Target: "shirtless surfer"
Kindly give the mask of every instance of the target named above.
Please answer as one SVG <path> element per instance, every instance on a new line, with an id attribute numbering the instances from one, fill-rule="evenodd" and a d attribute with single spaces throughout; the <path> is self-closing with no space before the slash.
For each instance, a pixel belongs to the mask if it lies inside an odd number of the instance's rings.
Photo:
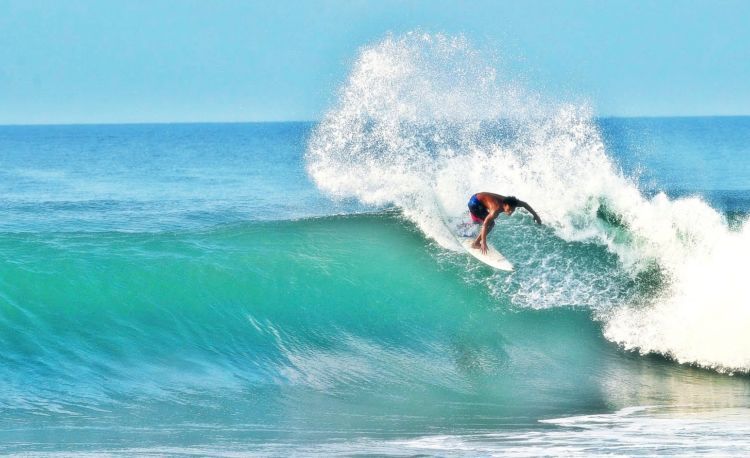
<path id="1" fill-rule="evenodd" d="M 502 211 L 510 217 L 518 206 L 527 210 L 533 216 L 534 220 L 537 224 L 541 224 L 541 219 L 533 209 L 527 203 L 520 200 L 513 196 L 504 196 L 487 192 L 481 192 L 473 195 L 468 202 L 468 206 L 473 223 L 482 224 L 479 235 L 472 244 L 472 248 L 479 248 L 483 254 L 487 254 L 487 249 L 486 238 L 495 225 L 495 219 Z"/>

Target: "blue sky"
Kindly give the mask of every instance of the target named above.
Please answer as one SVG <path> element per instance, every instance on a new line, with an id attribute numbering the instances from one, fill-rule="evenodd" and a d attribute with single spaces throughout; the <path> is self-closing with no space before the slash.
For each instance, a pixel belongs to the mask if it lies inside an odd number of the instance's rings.
<path id="1" fill-rule="evenodd" d="M 333 101 L 335 90 L 344 81 L 360 46 L 381 40 L 388 32 L 398 34 L 413 30 L 464 35 L 481 48 L 494 50 L 533 88 L 552 97 L 588 100 L 600 116 L 721 115 L 750 114 L 750 1 L 440 1 L 238 1 L 0 0 L 0 124 L 300 120 L 316 120 Z"/>

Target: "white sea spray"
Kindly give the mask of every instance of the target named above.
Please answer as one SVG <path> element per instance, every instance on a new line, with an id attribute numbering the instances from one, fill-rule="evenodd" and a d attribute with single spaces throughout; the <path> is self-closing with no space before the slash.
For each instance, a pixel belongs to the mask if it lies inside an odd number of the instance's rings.
<path id="1" fill-rule="evenodd" d="M 363 48 L 335 104 L 312 133 L 306 158 L 309 172 L 319 188 L 334 197 L 355 198 L 367 204 L 396 206 L 429 237 L 447 249 L 460 250 L 444 221 L 464 213 L 467 198 L 476 191 L 489 190 L 516 195 L 533 204 L 555 236 L 567 241 L 594 242 L 617 254 L 624 270 L 634 277 L 652 268 L 664 279 L 662 287 L 645 303 L 609 303 L 595 296 L 593 301 L 578 296 L 603 322 L 604 336 L 626 348 L 669 355 L 678 361 L 724 370 L 750 371 L 750 291 L 745 287 L 742 261 L 750 255 L 750 230 L 731 231 L 723 217 L 697 196 L 672 200 L 662 193 L 649 198 L 640 191 L 634 179 L 624 175 L 608 155 L 589 107 L 548 102 L 504 75 L 463 37 L 410 33 L 403 36 L 390 36 L 378 43 Z M 552 285 L 541 271 L 535 294 L 523 289 L 516 291 L 515 302 L 535 307 L 555 307 L 558 293 L 586 283 L 574 277 Z"/>

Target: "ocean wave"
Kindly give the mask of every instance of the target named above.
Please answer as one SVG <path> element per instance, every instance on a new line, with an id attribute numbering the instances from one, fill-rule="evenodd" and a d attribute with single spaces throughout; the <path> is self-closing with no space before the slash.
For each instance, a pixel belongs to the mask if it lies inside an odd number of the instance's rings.
<path id="1" fill-rule="evenodd" d="M 554 236 L 567 242 L 598 244 L 617 256 L 621 268 L 633 281 L 652 285 L 648 295 L 622 298 L 606 293 L 611 269 L 583 276 L 563 275 L 555 269 L 565 265 L 556 254 L 533 253 L 549 260 L 533 268 L 534 290 L 517 289 L 511 299 L 520 306 L 539 308 L 584 304 L 603 324 L 605 336 L 625 348 L 668 355 L 678 361 L 726 371 L 750 371 L 750 339 L 743 330 L 750 326 L 750 294 L 743 284 L 739 260 L 750 255 L 746 224 L 731 223 L 699 197 L 668 198 L 665 193 L 643 194 L 635 178 L 626 176 L 607 152 L 590 108 L 546 101 L 497 69 L 462 37 L 413 33 L 391 37 L 362 49 L 336 103 L 312 133 L 306 157 L 308 171 L 320 189 L 337 198 L 355 198 L 370 205 L 395 205 L 429 237 L 447 249 L 460 250 L 445 220 L 463 215 L 469 195 L 484 190 L 516 195 L 532 204 Z M 508 294 L 500 279 L 487 286 Z M 541 229 L 539 246 L 550 242 Z M 570 300 L 573 291 L 585 291 Z"/>

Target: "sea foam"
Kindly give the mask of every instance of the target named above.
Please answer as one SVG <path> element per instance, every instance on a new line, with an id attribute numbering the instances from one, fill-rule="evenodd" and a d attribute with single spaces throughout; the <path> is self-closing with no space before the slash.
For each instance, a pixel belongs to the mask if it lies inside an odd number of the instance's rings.
<path id="1" fill-rule="evenodd" d="M 532 204 L 557 239 L 598 244 L 618 256 L 623 271 L 633 278 L 649 273 L 663 279 L 647 298 L 607 301 L 603 295 L 582 301 L 603 324 L 604 335 L 624 348 L 667 355 L 679 361 L 727 371 L 750 371 L 750 291 L 745 286 L 740 261 L 750 256 L 750 229 L 731 230 L 724 217 L 698 197 L 671 199 L 662 193 L 649 197 L 640 191 L 636 178 L 625 175 L 607 152 L 590 107 L 546 100 L 511 77 L 464 38 L 412 32 L 403 36 L 389 36 L 377 44 L 363 47 L 335 103 L 311 135 L 306 156 L 308 172 L 320 189 L 333 197 L 357 199 L 368 205 L 395 205 L 429 237 L 448 250 L 460 250 L 445 220 L 465 214 L 468 196 L 482 190 L 517 196 Z M 559 295 L 589 280 L 570 278 L 566 281 L 548 281 L 532 301 L 518 291 L 513 302 L 527 307 L 556 307 Z M 552 278 L 542 265 L 534 276 Z"/>

